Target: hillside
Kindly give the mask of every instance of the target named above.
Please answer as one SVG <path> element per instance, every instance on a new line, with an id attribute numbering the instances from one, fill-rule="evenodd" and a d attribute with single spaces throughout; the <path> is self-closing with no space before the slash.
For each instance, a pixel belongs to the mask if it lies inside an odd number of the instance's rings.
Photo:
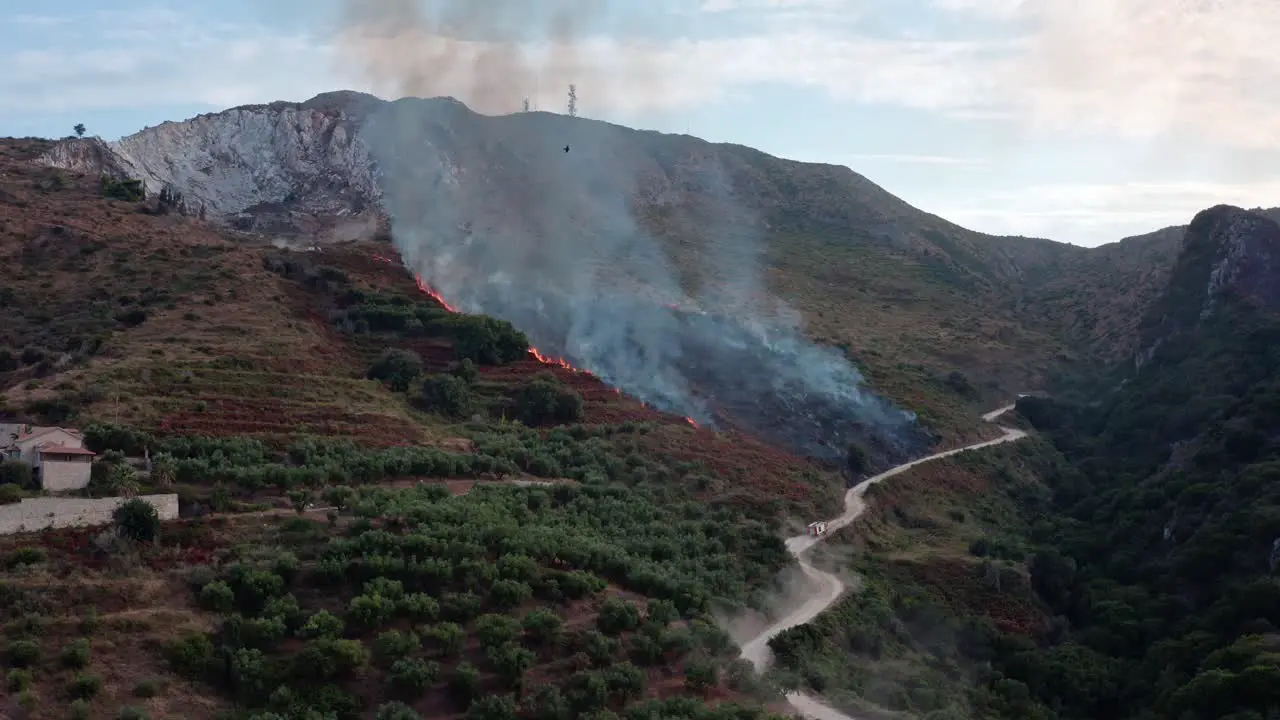
<path id="1" fill-rule="evenodd" d="M 734 431 L 712 432 L 623 395 L 593 376 L 535 356 L 523 335 L 502 321 L 451 312 L 424 290 L 385 240 L 370 239 L 303 253 L 175 213 L 166 198 L 133 199 L 129 187 L 32 163 L 50 143 L 11 140 L 0 143 L 0 256 L 13 271 L 1 279 L 3 418 L 79 426 L 99 458 L 89 493 L 177 492 L 184 520 L 159 527 L 158 540 L 121 538 L 100 530 L 65 530 L 3 539 L 3 647 L 9 697 L 37 717 L 219 717 L 236 707 L 246 717 L 499 717 L 604 711 L 706 718 L 760 717 L 780 696 L 745 673 L 711 614 L 766 602 L 788 559 L 778 539 L 790 524 L 834 511 L 845 482 L 844 473 Z M 13 462 L 0 463 L 6 502 L 34 493 Z"/>
<path id="2" fill-rule="evenodd" d="M 984 237 L 913 209 L 847 169 L 782 161 L 751 150 L 539 113 L 486 119 L 446 99 L 385 104 L 348 93 L 240 109 L 150 129 L 109 146 L 93 141 L 0 141 L 0 258 L 16 270 L 0 280 L 2 417 L 83 426 L 100 461 L 94 488 L 177 491 L 185 519 L 160 528 L 158 541 L 117 539 L 95 532 L 61 532 L 0 542 L 9 577 L 4 622 L 10 693 L 38 717 L 161 716 L 215 717 L 237 705 L 249 717 L 596 717 L 757 717 L 781 706 L 777 687 L 804 685 L 862 717 L 1126 717 L 1158 700 L 1109 684 L 1121 670 L 1156 686 L 1134 650 L 1100 638 L 1093 596 L 1111 601 L 1166 591 L 1100 557 L 1115 528 L 1150 530 L 1153 520 L 1105 514 L 1129 501 L 1157 509 L 1159 492 L 1127 491 L 1171 442 L 1213 445 L 1217 423 L 1270 369 L 1266 326 L 1272 236 L 1263 216 L 1220 207 L 1191 223 L 1090 251 L 1036 239 Z M 775 643 L 780 667 L 761 683 L 745 671 L 715 620 L 775 598 L 789 558 L 777 538 L 835 510 L 847 479 L 986 432 L 971 417 L 1018 391 L 1048 387 L 1107 388 L 1066 407 L 1019 403 L 1046 439 L 906 472 L 872 492 L 869 519 L 840 532 L 826 562 L 862 574 L 864 590 Z M 652 402 L 654 367 L 678 371 L 680 399 L 714 406 L 715 430 Z M 786 308 L 760 306 L 756 278 L 803 315 L 807 336 L 854 359 L 868 386 L 839 355 L 808 344 L 786 325 Z M 1070 606 L 1044 580 L 1054 534 L 1083 572 L 1070 578 Z M 1230 446 L 1269 447 L 1233 423 Z M 606 380 L 553 357 L 582 355 Z M 1147 420 L 1165 423 L 1159 436 L 1134 429 Z M 681 362 L 651 364 L 679 345 Z M 1192 382 L 1189 367 L 1221 384 Z M 760 326 L 738 321 L 751 306 Z"/>
<path id="3" fill-rule="evenodd" d="M 1142 345 L 1132 355 L 1077 379 L 1071 399 L 1021 398 L 1016 409 L 1040 439 L 915 470 L 869 494 L 873 513 L 859 534 L 844 538 L 856 548 L 853 563 L 866 578 L 865 590 L 804 630 L 780 639 L 779 682 L 822 690 L 838 705 L 874 718 L 887 709 L 931 717 L 1082 719 L 1179 717 L 1188 720 L 1270 717 L 1279 710 L 1277 539 L 1280 535 L 1280 500 L 1272 481 L 1280 454 L 1276 414 L 1280 305 L 1275 294 L 1280 228 L 1270 214 L 1219 205 L 1199 213 L 1183 231 L 1178 259 L 1140 321 Z"/>
<path id="4" fill-rule="evenodd" d="M 808 337 L 847 352 L 879 391 L 949 438 L 963 439 L 973 412 L 1024 388 L 1039 386 L 1058 369 L 1132 343 L 1134 307 L 1148 299 L 1143 289 L 1172 262 L 1173 246 L 1136 240 L 1094 252 L 1039 239 L 986 237 L 915 209 L 847 168 L 786 161 L 746 148 L 547 113 L 484 117 L 449 99 L 384 101 L 355 92 L 323 94 L 306 102 L 243 107 L 150 128 L 106 146 L 92 139 L 59 143 L 42 156 L 52 166 L 142 179 L 152 195 L 170 187 L 187 213 L 261 237 L 293 237 L 320 243 L 392 233 L 407 262 L 455 305 L 509 319 L 544 346 L 557 348 L 644 398 L 672 398 L 669 387 L 648 387 L 671 372 L 661 357 L 639 367 L 619 362 L 617 328 L 656 347 L 668 320 L 648 308 L 668 304 L 740 316 L 748 309 L 767 323 L 789 325 L 790 310 L 762 300 L 762 288 L 795 309 Z M 643 307 L 614 307 L 593 298 L 618 298 L 620 288 L 644 300 Z M 565 315 L 548 325 L 544 305 Z"/>

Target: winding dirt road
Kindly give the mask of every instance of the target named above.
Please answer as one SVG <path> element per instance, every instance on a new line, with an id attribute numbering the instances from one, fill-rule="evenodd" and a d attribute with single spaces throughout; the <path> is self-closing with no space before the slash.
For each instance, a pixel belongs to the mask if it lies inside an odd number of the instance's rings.
<path id="1" fill-rule="evenodd" d="M 811 581 L 812 587 L 799 605 L 790 609 L 778 620 L 765 629 L 757 636 L 742 645 L 742 656 L 753 664 L 759 673 L 766 668 L 771 657 L 768 641 L 780 632 L 811 621 L 837 601 L 846 589 L 845 584 L 834 575 L 815 568 L 806 558 L 807 551 L 832 532 L 853 522 L 866 510 L 864 495 L 872 485 L 919 465 L 968 451 L 1025 438 L 1026 432 L 1001 426 L 1004 433 L 1001 437 L 967 446 L 930 455 L 898 466 L 863 481 L 848 490 L 845 496 L 844 513 L 827 522 L 827 534 L 820 536 L 800 535 L 786 540 L 786 547 L 795 557 L 804 575 Z M 827 706 L 810 696 L 802 693 L 788 693 L 787 698 L 792 707 L 803 716 L 817 720 L 855 720 Z M 982 415 L 983 421 L 992 422 L 1016 406 L 1008 405 Z"/>

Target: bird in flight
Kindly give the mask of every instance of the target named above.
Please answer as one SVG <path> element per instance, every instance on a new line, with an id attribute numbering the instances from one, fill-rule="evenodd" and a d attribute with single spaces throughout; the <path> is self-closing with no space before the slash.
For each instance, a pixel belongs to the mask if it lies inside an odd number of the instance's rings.
<path id="1" fill-rule="evenodd" d="M 564 152 L 566 153 L 570 152 L 570 146 L 568 145 L 567 144 L 564 148 Z"/>

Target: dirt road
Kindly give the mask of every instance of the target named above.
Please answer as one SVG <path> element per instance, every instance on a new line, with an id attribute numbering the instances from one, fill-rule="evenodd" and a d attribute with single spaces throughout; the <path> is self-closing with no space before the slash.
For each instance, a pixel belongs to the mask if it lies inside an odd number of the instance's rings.
<path id="1" fill-rule="evenodd" d="M 796 558 L 803 573 L 811 582 L 812 586 L 799 605 L 790 609 L 778 620 L 742 646 L 742 656 L 753 664 L 759 673 L 766 668 L 771 657 L 768 642 L 770 638 L 787 629 L 810 622 L 839 599 L 846 588 L 843 582 L 834 575 L 813 567 L 806 558 L 806 551 L 832 532 L 851 523 L 861 515 L 866 507 L 864 496 L 868 488 L 877 483 L 919 465 L 961 453 L 1020 439 L 1027 435 L 1024 431 L 1002 427 L 1004 433 L 1001 437 L 967 446 L 934 454 L 900 465 L 863 481 L 846 491 L 844 513 L 827 522 L 827 534 L 820 536 L 800 535 L 786 540 L 786 547 Z M 787 699 L 795 710 L 803 716 L 817 720 L 855 720 L 826 706 L 813 697 L 800 693 L 788 693 Z M 1015 405 L 1009 405 L 982 415 L 984 421 L 993 422 L 1001 415 L 1013 409 Z"/>

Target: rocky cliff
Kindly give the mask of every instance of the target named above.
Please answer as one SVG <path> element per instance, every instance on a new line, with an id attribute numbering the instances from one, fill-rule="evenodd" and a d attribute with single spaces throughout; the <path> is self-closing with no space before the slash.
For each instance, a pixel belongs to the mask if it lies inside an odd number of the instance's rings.
<path id="1" fill-rule="evenodd" d="M 695 138 L 635 130 L 602 122 L 541 112 L 501 116 L 480 116 L 450 98 L 406 99 L 390 103 L 362 93 L 326 93 L 305 102 L 246 106 L 153 127 L 111 143 L 88 139 L 62 141 L 42 159 L 47 165 L 86 172 L 103 172 L 142 179 L 152 194 L 168 187 L 182 194 L 187 211 L 244 230 L 267 233 L 314 232 L 317 218 L 360 218 L 385 205 L 398 179 L 414 178 L 470 212 L 463 224 L 520 225 L 528 232 L 549 225 L 563 233 L 565 223 L 538 218 L 543 211 L 588 220 L 600 202 L 623 201 L 649 232 L 698 239 L 714 232 L 758 232 L 792 229 L 856 229 L 861 239 L 909 251 L 985 276 L 1018 276 L 1029 268 L 1050 264 L 1071 247 L 1030 238 L 1012 242 L 980 235 L 915 209 L 846 167 L 785 161 L 742 146 L 709 143 Z M 580 232 L 590 235 L 601 230 L 585 222 Z"/>
<path id="2" fill-rule="evenodd" d="M 1184 232 L 1180 252 L 1163 293 L 1150 307 L 1142 322 L 1142 346 L 1135 358 L 1135 365 L 1140 368 L 1149 361 L 1155 350 L 1179 333 L 1191 330 L 1212 313 L 1225 296 L 1229 296 L 1263 308 L 1280 309 L 1280 225 L 1267 214 L 1271 211 L 1247 210 L 1225 204 L 1199 212 Z"/>
<path id="3" fill-rule="evenodd" d="M 650 301 L 772 318 L 801 316 L 811 336 L 847 346 L 859 358 L 892 374 L 904 360 L 943 374 L 959 368 L 976 383 L 1015 391 L 1038 385 L 1050 363 L 1129 357 L 1136 346 L 1137 321 L 1163 284 L 1175 250 L 1171 243 L 1128 242 L 1093 251 L 1040 239 L 993 237 L 970 231 L 916 209 L 846 167 L 787 161 L 747 148 L 543 112 L 486 117 L 449 98 L 385 101 L 359 93 L 336 91 L 298 103 L 247 106 L 153 127 L 109 144 L 86 139 L 59 142 L 41 161 L 52 166 L 142 179 L 152 194 L 166 188 L 181 195 L 184 211 L 251 233 L 324 241 L 351 239 L 391 229 L 408 263 L 463 308 L 491 312 L 533 326 L 548 319 L 547 301 L 584 305 L 601 292 L 626 288 Z M 578 322 L 575 333 L 595 333 L 599 327 Z"/>

